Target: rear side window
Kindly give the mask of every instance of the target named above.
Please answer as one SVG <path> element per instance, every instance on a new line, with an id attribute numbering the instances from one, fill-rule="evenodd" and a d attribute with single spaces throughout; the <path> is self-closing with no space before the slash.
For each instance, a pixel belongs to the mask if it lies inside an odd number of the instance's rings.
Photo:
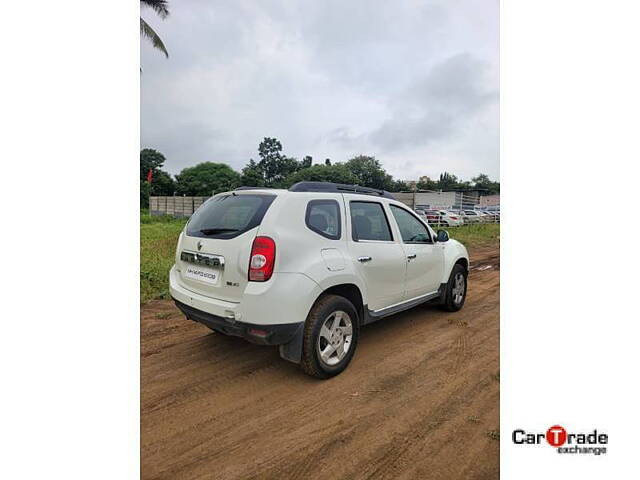
<path id="1" fill-rule="evenodd" d="M 352 227 L 352 235 L 354 241 L 366 240 L 383 241 L 392 241 L 392 235 L 386 215 L 381 204 L 374 202 L 360 202 L 354 201 L 350 203 L 350 211 Z"/>
<path id="2" fill-rule="evenodd" d="M 276 197 L 272 195 L 246 194 L 235 195 L 231 194 L 212 198 L 200 207 L 193 215 L 187 225 L 187 235 L 198 237 L 225 239 L 233 238 L 258 226 L 261 222 L 267 210 Z"/>
<path id="3" fill-rule="evenodd" d="M 327 238 L 335 240 L 341 238 L 341 226 L 339 204 L 334 200 L 313 200 L 308 203 L 305 218 L 306 225 L 311 230 Z"/>
<path id="4" fill-rule="evenodd" d="M 422 222 L 421 222 L 405 209 L 392 205 L 391 206 L 391 210 L 398 226 L 404 243 L 431 243 L 431 238 L 429 232 Z"/>

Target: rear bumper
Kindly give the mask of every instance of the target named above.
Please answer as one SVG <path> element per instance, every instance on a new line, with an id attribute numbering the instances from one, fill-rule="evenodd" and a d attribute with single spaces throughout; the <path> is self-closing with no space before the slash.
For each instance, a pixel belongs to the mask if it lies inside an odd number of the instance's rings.
<path id="1" fill-rule="evenodd" d="M 189 319 L 202 324 L 218 332 L 228 335 L 241 337 L 253 343 L 264 345 L 280 345 L 288 343 L 292 340 L 301 332 L 304 322 L 283 324 L 260 325 L 236 321 L 236 320 L 222 317 L 205 312 L 183 303 L 173 298 L 175 304 L 185 315 Z"/>
<path id="2" fill-rule="evenodd" d="M 231 321 L 240 322 L 262 326 L 289 324 L 296 324 L 305 320 L 314 302 L 323 291 L 318 284 L 303 274 L 289 273 L 274 273 L 272 279 L 267 282 L 249 282 L 242 294 L 241 302 L 232 302 L 205 296 L 186 289 L 181 283 L 175 264 L 170 271 L 169 287 L 170 294 L 173 299 L 196 310 Z"/>

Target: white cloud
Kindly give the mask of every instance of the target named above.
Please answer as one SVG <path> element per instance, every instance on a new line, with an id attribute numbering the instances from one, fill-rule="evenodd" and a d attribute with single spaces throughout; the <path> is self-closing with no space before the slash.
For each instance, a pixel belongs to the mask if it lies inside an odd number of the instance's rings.
<path id="1" fill-rule="evenodd" d="M 312 155 L 317 162 L 329 157 L 338 162 L 358 153 L 375 154 L 391 174 L 402 179 L 426 174 L 434 176 L 444 169 L 466 178 L 481 172 L 498 177 L 498 1 L 455 1 L 423 2 L 404 0 L 395 2 L 362 0 L 346 2 L 252 1 L 226 1 L 184 0 L 170 3 L 171 14 L 164 22 L 153 17 L 151 10 L 141 12 L 163 38 L 171 56 L 167 59 L 144 43 L 142 47 L 141 145 L 158 149 L 167 156 L 166 168 L 173 173 L 201 161 L 225 161 L 238 170 L 257 153 L 257 145 L 265 135 L 280 138 L 287 154 L 297 156 Z"/>

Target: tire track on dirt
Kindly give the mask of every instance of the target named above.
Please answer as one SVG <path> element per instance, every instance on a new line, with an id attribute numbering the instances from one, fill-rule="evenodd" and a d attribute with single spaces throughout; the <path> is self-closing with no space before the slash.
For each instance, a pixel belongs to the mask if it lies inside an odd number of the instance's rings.
<path id="1" fill-rule="evenodd" d="M 499 383 L 493 377 L 499 368 L 499 269 L 494 268 L 470 271 L 467 303 L 461 312 L 443 312 L 433 307 L 419 307 L 363 328 L 357 354 L 346 372 L 328 381 L 319 381 L 306 377 L 292 364 L 280 359 L 276 349 L 256 346 L 216 334 L 183 318 L 168 301 L 152 302 L 141 311 L 141 470 L 144 479 L 239 478 L 496 478 L 499 471 L 498 444 L 485 433 L 499 426 Z M 471 253 L 472 264 L 495 264 L 497 248 L 484 247 Z"/>

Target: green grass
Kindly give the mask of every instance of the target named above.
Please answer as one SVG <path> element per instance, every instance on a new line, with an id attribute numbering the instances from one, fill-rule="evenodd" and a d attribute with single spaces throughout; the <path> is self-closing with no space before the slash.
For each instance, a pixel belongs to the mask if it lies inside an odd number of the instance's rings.
<path id="1" fill-rule="evenodd" d="M 178 236 L 186 223 L 186 219 L 177 219 L 167 216 L 154 216 L 141 214 L 140 237 L 140 286 L 141 302 L 146 302 L 154 298 L 168 297 L 168 274 L 174 260 Z"/>
<path id="2" fill-rule="evenodd" d="M 140 214 L 140 224 L 172 223 L 171 224 L 179 222 L 183 225 L 187 219 L 177 219 L 170 215 L 157 215 L 153 216 L 148 213 L 148 211 L 143 209 Z"/>
<path id="3" fill-rule="evenodd" d="M 500 224 L 476 224 L 457 227 L 450 227 L 446 228 L 451 238 L 456 239 L 468 247 L 491 244 L 497 244 L 500 233 Z M 433 228 L 437 230 L 438 226 Z"/>
<path id="4" fill-rule="evenodd" d="M 175 251 L 178 237 L 186 222 L 186 219 L 176 219 L 170 216 L 152 216 L 141 210 L 140 241 L 141 256 L 140 273 L 141 302 L 146 302 L 155 298 L 168 298 L 168 277 L 169 271 L 174 262 Z M 499 225 L 493 224 L 485 224 L 481 225 L 471 225 L 460 227 L 452 227 L 447 229 L 451 237 L 463 243 L 466 247 L 495 243 L 499 237 Z"/>

